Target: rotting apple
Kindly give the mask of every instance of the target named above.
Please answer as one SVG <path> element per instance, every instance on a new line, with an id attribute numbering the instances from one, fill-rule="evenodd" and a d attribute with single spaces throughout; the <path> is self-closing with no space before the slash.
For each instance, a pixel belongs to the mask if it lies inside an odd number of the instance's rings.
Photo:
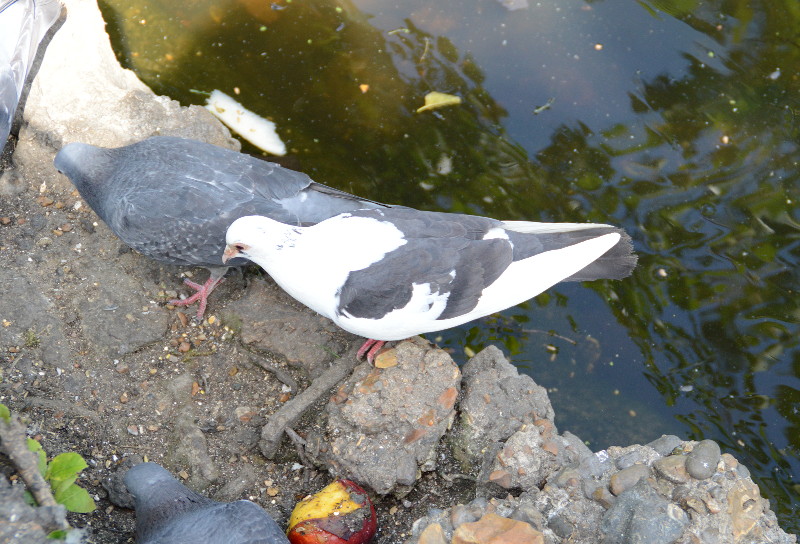
<path id="1" fill-rule="evenodd" d="M 297 503 L 290 517 L 287 535 L 291 544 L 367 544 L 374 536 L 377 529 L 377 522 L 374 508 L 367 494 L 362 488 L 352 481 L 342 479 L 333 482 L 317 493 L 308 497 Z"/>

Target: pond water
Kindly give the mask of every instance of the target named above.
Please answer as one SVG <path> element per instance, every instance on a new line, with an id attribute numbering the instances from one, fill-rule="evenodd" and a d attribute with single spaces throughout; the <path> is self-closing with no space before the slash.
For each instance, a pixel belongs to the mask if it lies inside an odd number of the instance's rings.
<path id="1" fill-rule="evenodd" d="M 514 363 L 549 389 L 560 429 L 573 431 L 597 451 L 611 444 L 645 443 L 667 432 L 692 439 L 713 438 L 748 467 L 788 532 L 800 532 L 800 349 L 798 345 L 800 233 L 798 176 L 800 169 L 800 5 L 794 0 L 600 0 L 582 2 L 469 0 L 436 2 L 195 0 L 186 2 L 110 0 L 101 4 L 118 57 L 156 91 L 188 104 L 205 104 L 206 93 L 218 88 L 276 124 L 291 153 L 279 161 L 320 181 L 370 198 L 426 209 L 480 214 L 506 219 L 607 223 L 624 227 L 634 239 L 641 262 L 632 277 L 622 281 L 559 285 L 524 305 L 441 334 L 429 335 L 462 361 L 489 343 L 499 344 Z M 461 96 L 462 105 L 416 114 L 430 90 Z"/>

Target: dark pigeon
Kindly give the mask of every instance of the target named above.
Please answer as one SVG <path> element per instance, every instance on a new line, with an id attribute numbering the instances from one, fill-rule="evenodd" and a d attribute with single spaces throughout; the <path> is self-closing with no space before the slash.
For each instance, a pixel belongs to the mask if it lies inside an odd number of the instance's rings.
<path id="1" fill-rule="evenodd" d="M 609 225 L 504 221 L 483 217 L 395 208 L 351 211 L 306 228 L 283 225 L 263 217 L 243 217 L 232 224 L 228 231 L 225 258 L 245 257 L 259 264 L 291 295 L 346 330 L 371 339 L 358 351 L 371 357 L 383 342 L 453 327 L 523 302 L 561 281 L 583 281 L 601 279 L 620 279 L 630 275 L 637 262 L 629 235 Z"/>
<path id="2" fill-rule="evenodd" d="M 221 262 L 227 228 L 237 218 L 249 215 L 262 215 L 290 225 L 311 225 L 340 213 L 362 208 L 381 208 L 386 206 L 314 182 L 307 175 L 237 152 L 202 142 L 174 137 L 156 136 L 128 146 L 110 149 L 79 143 L 67 144 L 55 157 L 55 168 L 69 177 L 87 203 L 122 241 L 142 254 L 167 264 L 206 267 L 212 273 L 204 286 L 185 281 L 198 292 L 186 300 L 172 302 L 184 305 L 200 300 L 199 318 L 203 315 L 206 298 L 227 271 Z M 233 259 L 227 266 L 241 266 L 248 262 L 244 259 Z"/>
<path id="3" fill-rule="evenodd" d="M 125 484 L 135 500 L 136 520 L 136 543 L 141 544 L 281 544 L 290 542 L 279 526 L 261 507 L 250 501 L 244 500 L 228 503 L 217 502 L 192 491 L 177 480 L 165 469 L 154 463 L 144 463 L 132 467 L 124 477 Z"/>

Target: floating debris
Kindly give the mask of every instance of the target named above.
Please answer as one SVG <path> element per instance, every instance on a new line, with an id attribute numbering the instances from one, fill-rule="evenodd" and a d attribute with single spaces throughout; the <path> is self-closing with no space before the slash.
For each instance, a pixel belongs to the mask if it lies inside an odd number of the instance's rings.
<path id="1" fill-rule="evenodd" d="M 286 146 L 276 132 L 276 124 L 247 109 L 231 97 L 218 90 L 214 90 L 208 98 L 206 108 L 232 130 L 257 147 L 271 154 L 281 156 L 286 155 Z"/>
<path id="2" fill-rule="evenodd" d="M 425 105 L 417 109 L 417 113 L 421 113 L 421 112 L 449 106 L 461 104 L 462 100 L 459 96 L 433 91 L 429 93 L 425 96 Z"/>
<path id="3" fill-rule="evenodd" d="M 528 9 L 529 5 L 527 0 L 497 0 L 500 4 L 508 10 L 511 11 L 522 9 Z"/>

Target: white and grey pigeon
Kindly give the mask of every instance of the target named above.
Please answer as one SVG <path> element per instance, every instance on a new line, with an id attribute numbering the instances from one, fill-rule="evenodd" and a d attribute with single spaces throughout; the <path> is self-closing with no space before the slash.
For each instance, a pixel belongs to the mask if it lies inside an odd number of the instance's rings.
<path id="1" fill-rule="evenodd" d="M 0 152 L 4 147 L 9 134 L 28 73 L 36 57 L 38 47 L 42 39 L 50 28 L 58 19 L 63 8 L 58 0 L 0 0 Z"/>
<path id="2" fill-rule="evenodd" d="M 153 463 L 142 463 L 131 468 L 124 477 L 124 483 L 135 499 L 136 521 L 136 544 L 288 544 L 289 540 L 275 521 L 258 505 L 246 499 L 228 503 L 218 502 L 198 494 L 182 484 L 160 465 Z"/>
<path id="3" fill-rule="evenodd" d="M 260 216 L 240 217 L 227 231 L 227 246 L 222 261 L 243 256 L 264 268 L 287 293 L 346 330 L 369 339 L 358 352 L 371 360 L 386 341 L 403 339 L 418 334 L 450 328 L 524 302 L 559 282 L 623 278 L 630 275 L 637 262 L 629 236 L 623 230 L 606 225 L 504 221 L 475 216 L 395 208 L 382 210 L 359 210 L 341 214 L 309 227 L 288 226 Z"/>
<path id="4" fill-rule="evenodd" d="M 171 301 L 172 305 L 187 305 L 199 301 L 198 318 L 204 314 L 207 297 L 221 280 L 229 266 L 246 265 L 245 259 L 231 260 L 223 267 L 220 258 L 225 247 L 225 234 L 229 225 L 240 216 L 261 215 L 292 225 L 310 225 L 344 212 L 361 208 L 376 208 L 385 206 L 312 181 L 307 175 L 234 151 L 198 141 L 174 137 L 157 136 L 120 148 L 104 148 L 82 143 L 71 143 L 62 148 L 55 158 L 55 167 L 70 179 L 86 202 L 123 242 L 142 254 L 164 263 L 208 268 L 211 274 L 204 285 L 184 280 L 196 293 L 187 299 Z"/>

